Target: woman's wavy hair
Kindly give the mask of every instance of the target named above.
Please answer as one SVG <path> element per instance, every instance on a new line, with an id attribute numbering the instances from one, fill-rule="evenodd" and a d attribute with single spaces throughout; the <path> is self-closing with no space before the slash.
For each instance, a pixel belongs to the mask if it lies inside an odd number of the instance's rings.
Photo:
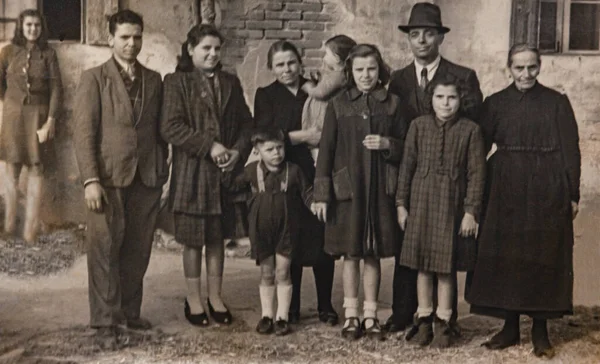
<path id="1" fill-rule="evenodd" d="M 353 60 L 360 57 L 366 57 L 373 56 L 376 60 L 379 67 L 378 80 L 384 87 L 390 80 L 391 72 L 389 66 L 385 63 L 379 50 L 375 45 L 369 44 L 358 44 L 351 49 L 346 60 L 345 67 L 345 71 L 349 86 L 352 87 L 356 85 L 352 72 Z"/>
<path id="2" fill-rule="evenodd" d="M 18 17 L 17 22 L 12 40 L 12 44 L 20 46 L 25 46 L 28 42 L 24 34 L 23 24 L 26 17 L 36 17 L 40 19 L 41 25 L 41 32 L 39 37 L 35 42 L 38 47 L 43 50 L 48 49 L 48 41 L 49 33 L 45 17 L 43 15 L 39 10 L 35 9 L 26 9 L 20 13 Z"/>
<path id="3" fill-rule="evenodd" d="M 181 56 L 178 57 L 178 63 L 175 71 L 187 72 L 191 72 L 195 70 L 195 67 L 191 55 L 189 54 L 188 45 L 195 48 L 205 37 L 210 36 L 216 37 L 220 40 L 221 46 L 224 42 L 224 38 L 214 25 L 206 24 L 199 24 L 191 28 L 187 34 L 187 38 L 185 42 L 183 42 L 181 49 Z M 221 69 L 222 67 L 220 61 L 216 69 Z"/>
<path id="4" fill-rule="evenodd" d="M 430 114 L 435 114 L 432 105 L 433 94 L 438 86 L 454 86 L 456 89 L 460 99 L 460 105 L 457 114 L 460 115 L 464 115 L 466 110 L 470 107 L 468 98 L 469 90 L 468 86 L 465 82 L 450 74 L 445 74 L 434 78 L 427 86 L 425 90 L 426 96 L 424 103 L 425 110 Z"/>

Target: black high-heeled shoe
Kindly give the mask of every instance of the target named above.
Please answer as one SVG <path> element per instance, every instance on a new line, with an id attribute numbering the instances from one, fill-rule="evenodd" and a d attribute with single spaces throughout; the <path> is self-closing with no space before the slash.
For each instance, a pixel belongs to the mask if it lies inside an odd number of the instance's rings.
<path id="1" fill-rule="evenodd" d="M 192 325 L 197 326 L 205 327 L 209 325 L 208 315 L 204 312 L 200 314 L 191 314 L 191 312 L 189 304 L 187 300 L 185 298 L 184 313 L 186 318 Z"/>
<path id="2" fill-rule="evenodd" d="M 215 311 L 209 299 L 207 299 L 207 303 L 209 310 L 210 315 L 211 315 L 216 322 L 227 325 L 231 324 L 232 320 L 232 316 L 230 312 L 226 306 L 226 310 L 225 312 L 221 312 Z"/>

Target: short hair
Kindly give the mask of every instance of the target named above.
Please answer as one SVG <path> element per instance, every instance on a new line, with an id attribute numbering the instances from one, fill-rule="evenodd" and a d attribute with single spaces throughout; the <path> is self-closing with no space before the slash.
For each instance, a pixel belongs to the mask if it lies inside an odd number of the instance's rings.
<path id="1" fill-rule="evenodd" d="M 379 50 L 374 44 L 358 44 L 351 50 L 346 60 L 345 68 L 346 76 L 349 81 L 349 86 L 355 86 L 356 84 L 352 72 L 352 68 L 354 59 L 359 58 L 373 56 L 378 63 L 379 69 L 378 79 L 382 85 L 387 85 L 390 79 L 391 75 L 390 67 L 385 63 Z"/>
<path id="2" fill-rule="evenodd" d="M 23 26 L 24 21 L 26 17 L 36 17 L 40 19 L 41 25 L 41 32 L 39 37 L 36 41 L 36 45 L 41 49 L 44 50 L 48 48 L 48 42 L 49 32 L 47 26 L 46 19 L 40 11 L 36 9 L 26 9 L 21 12 L 18 17 L 17 22 L 12 40 L 12 44 L 20 46 L 25 46 L 28 42 L 24 35 Z"/>
<path id="3" fill-rule="evenodd" d="M 528 51 L 532 52 L 536 55 L 538 64 L 541 64 L 541 54 L 538 48 L 534 46 L 532 46 L 526 43 L 517 43 L 512 46 L 509 51 L 507 61 L 507 65 L 509 68 L 512 66 L 513 60 L 513 56 L 519 53 Z"/>
<path id="4" fill-rule="evenodd" d="M 338 56 L 341 61 L 344 63 L 353 47 L 358 44 L 351 38 L 345 35 L 337 35 L 325 41 L 325 46 L 329 48 L 334 54 Z"/>
<path id="5" fill-rule="evenodd" d="M 259 144 L 271 141 L 277 141 L 285 143 L 285 135 L 281 129 L 277 128 L 271 128 L 260 128 L 255 130 L 250 139 L 252 145 L 256 147 Z"/>
<path id="6" fill-rule="evenodd" d="M 460 99 L 460 105 L 457 114 L 460 115 L 464 115 L 469 106 L 466 103 L 468 99 L 466 96 L 468 95 L 469 88 L 467 84 L 452 74 L 446 74 L 439 77 L 436 76 L 427 86 L 425 91 L 426 97 L 424 104 L 426 111 L 431 114 L 435 114 L 432 105 L 432 101 L 435 90 L 438 86 L 454 86 Z"/>
<path id="7" fill-rule="evenodd" d="M 126 23 L 140 25 L 142 32 L 144 28 L 143 19 L 141 15 L 131 10 L 126 9 L 113 14 L 109 18 L 109 33 L 114 36 L 117 26 L 117 25 Z"/>
<path id="8" fill-rule="evenodd" d="M 181 54 L 178 58 L 178 63 L 176 69 L 177 71 L 186 72 L 192 72 L 195 68 L 191 55 L 189 53 L 188 46 L 195 47 L 207 36 L 211 36 L 219 39 L 221 46 L 224 42 L 224 38 L 214 25 L 206 24 L 199 24 L 194 26 L 188 31 L 186 40 L 182 45 L 181 50 Z M 217 67 L 219 69 L 222 67 L 220 62 Z"/>
<path id="9" fill-rule="evenodd" d="M 267 58 L 267 66 L 270 71 L 273 65 L 273 58 L 275 53 L 279 52 L 283 52 L 290 51 L 295 54 L 300 65 L 302 63 L 302 58 L 299 51 L 295 45 L 288 41 L 284 40 L 280 40 L 273 43 L 270 47 L 268 51 Z"/>

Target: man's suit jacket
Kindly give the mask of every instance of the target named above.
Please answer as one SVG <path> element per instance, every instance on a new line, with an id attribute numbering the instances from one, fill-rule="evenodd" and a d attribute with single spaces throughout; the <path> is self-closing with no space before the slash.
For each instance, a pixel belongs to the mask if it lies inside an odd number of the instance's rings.
<path id="1" fill-rule="evenodd" d="M 410 121 L 429 112 L 428 110 L 424 110 L 422 104 L 418 102 L 418 82 L 416 74 L 416 69 L 414 62 L 409 65 L 399 70 L 393 72 L 389 87 L 389 91 L 399 96 L 404 106 L 407 117 Z M 465 83 L 468 88 L 465 103 L 465 116 L 474 121 L 477 121 L 483 100 L 483 96 L 480 89 L 480 85 L 476 74 L 474 70 L 461 66 L 455 64 L 443 58 L 442 58 L 434 77 L 431 82 L 445 74 L 450 74 Z"/>
<path id="2" fill-rule="evenodd" d="M 99 66 L 83 72 L 76 94 L 74 112 L 74 140 L 77 159 L 82 181 L 98 178 L 103 186 L 120 188 L 131 185 L 137 170 L 145 186 L 158 187 L 165 183 L 169 173 L 166 160 L 168 152 L 167 145 L 160 137 L 159 127 L 162 98 L 162 82 L 160 74 L 144 67 L 138 63 L 142 74 L 141 97 L 141 109 L 139 117 L 135 119 L 129 95 L 113 58 Z"/>

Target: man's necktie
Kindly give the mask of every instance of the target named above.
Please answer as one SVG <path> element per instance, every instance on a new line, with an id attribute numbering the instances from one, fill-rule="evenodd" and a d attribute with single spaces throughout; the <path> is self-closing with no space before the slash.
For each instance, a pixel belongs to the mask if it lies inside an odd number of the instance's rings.
<path id="1" fill-rule="evenodd" d="M 422 90 L 425 90 L 427 86 L 428 82 L 428 72 L 427 68 L 423 68 L 421 72 L 420 86 Z"/>

